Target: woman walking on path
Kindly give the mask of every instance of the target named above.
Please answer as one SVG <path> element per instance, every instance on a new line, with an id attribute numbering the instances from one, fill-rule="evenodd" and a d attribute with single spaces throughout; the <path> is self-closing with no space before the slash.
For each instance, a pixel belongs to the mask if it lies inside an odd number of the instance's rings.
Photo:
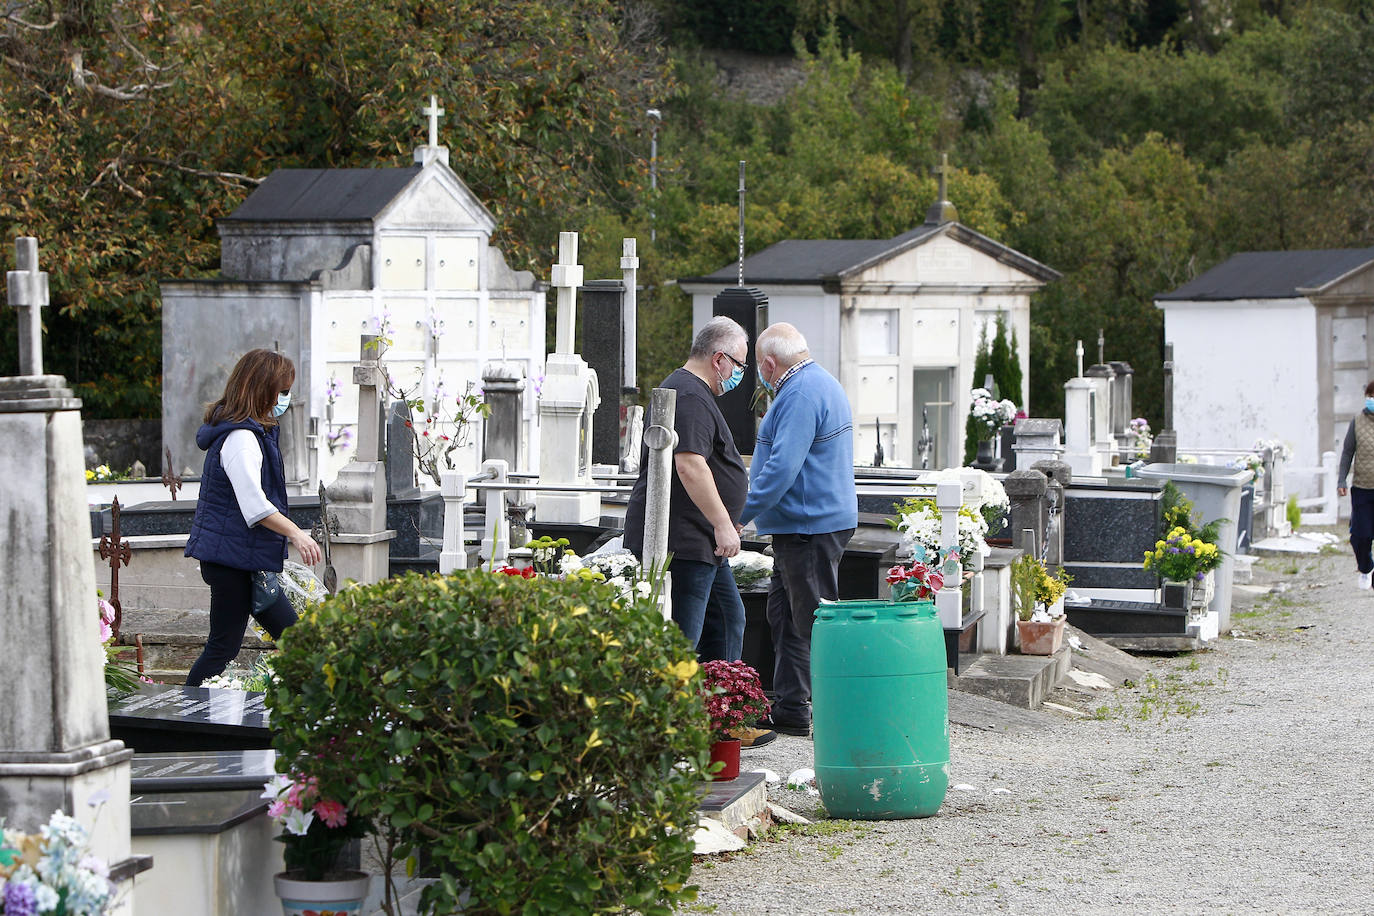
<path id="1" fill-rule="evenodd" d="M 206 453 L 198 501 L 184 555 L 200 560 L 201 576 L 211 590 L 210 633 L 205 648 L 188 673 L 186 684 L 193 687 L 222 672 L 239 652 L 253 605 L 253 572 L 281 572 L 289 541 L 309 567 L 321 562 L 320 546 L 287 517 L 287 496 L 277 420 L 290 405 L 290 389 L 295 379 L 295 367 L 288 358 L 267 349 L 255 349 L 244 355 L 231 371 L 222 397 L 208 406 L 196 443 Z M 258 621 L 274 639 L 297 620 L 286 594 L 281 592 L 274 603 L 256 613 Z"/>
<path id="2" fill-rule="evenodd" d="M 1358 588 L 1371 589 L 1371 578 L 1374 573 L 1374 559 L 1371 555 L 1371 548 L 1374 544 L 1374 380 L 1366 384 L 1363 410 L 1351 420 L 1344 441 L 1338 474 L 1338 496 L 1345 497 L 1348 491 L 1351 498 L 1350 541 L 1358 567 Z M 1354 469 L 1349 492 L 1346 487 L 1347 476 Z"/>

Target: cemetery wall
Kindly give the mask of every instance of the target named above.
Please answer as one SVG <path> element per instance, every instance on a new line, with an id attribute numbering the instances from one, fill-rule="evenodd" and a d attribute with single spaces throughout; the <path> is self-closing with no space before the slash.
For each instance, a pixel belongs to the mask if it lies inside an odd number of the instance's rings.
<path id="1" fill-rule="evenodd" d="M 1319 464 L 1322 450 L 1339 450 L 1345 427 L 1340 428 L 1335 444 L 1319 442 L 1318 411 L 1320 401 L 1331 393 L 1317 391 L 1316 311 L 1306 299 L 1237 300 L 1232 303 L 1206 302 L 1204 308 L 1168 304 L 1164 339 L 1174 345 L 1174 423 L 1181 453 L 1192 447 L 1250 448 L 1257 438 L 1279 438 L 1294 446 L 1293 464 L 1305 466 Z M 1365 370 L 1361 368 L 1358 395 L 1362 399 Z"/>
<path id="2" fill-rule="evenodd" d="M 103 464 L 118 472 L 123 472 L 136 461 L 141 461 L 151 476 L 160 474 L 163 462 L 162 448 L 161 421 L 129 419 L 101 420 L 83 419 L 84 457 L 86 469 L 93 469 Z"/>

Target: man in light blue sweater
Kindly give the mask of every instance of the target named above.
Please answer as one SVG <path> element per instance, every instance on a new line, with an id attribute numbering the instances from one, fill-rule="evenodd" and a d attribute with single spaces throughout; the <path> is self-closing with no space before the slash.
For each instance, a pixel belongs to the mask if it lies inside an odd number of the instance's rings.
<path id="1" fill-rule="evenodd" d="M 771 535 L 775 565 L 766 607 L 775 652 L 774 693 L 771 727 L 784 734 L 808 736 L 811 722 L 810 640 L 815 611 L 821 601 L 838 599 L 838 563 L 858 523 L 853 463 L 853 425 L 847 396 L 837 381 L 811 359 L 805 339 L 791 324 L 770 325 L 756 340 L 756 357 L 760 382 L 775 395 L 760 427 L 750 470 L 750 489 L 740 520 L 741 526 L 752 521 L 759 535 Z"/>

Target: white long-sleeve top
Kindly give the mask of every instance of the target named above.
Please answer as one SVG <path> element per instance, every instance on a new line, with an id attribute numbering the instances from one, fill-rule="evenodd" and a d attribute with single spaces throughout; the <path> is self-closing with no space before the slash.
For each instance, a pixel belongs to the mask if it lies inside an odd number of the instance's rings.
<path id="1" fill-rule="evenodd" d="M 279 510 L 267 498 L 261 486 L 263 452 L 255 433 L 246 429 L 237 429 L 227 435 L 221 449 L 221 465 L 230 481 L 241 512 L 248 526 L 252 527 Z"/>

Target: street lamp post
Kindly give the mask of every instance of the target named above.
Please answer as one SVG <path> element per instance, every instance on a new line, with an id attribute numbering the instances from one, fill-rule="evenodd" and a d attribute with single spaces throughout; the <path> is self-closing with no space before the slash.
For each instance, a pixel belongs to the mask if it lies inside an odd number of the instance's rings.
<path id="1" fill-rule="evenodd" d="M 652 107 L 645 112 L 651 120 L 650 188 L 651 192 L 650 210 L 651 228 L 650 232 L 651 242 L 656 241 L 655 210 L 655 203 L 657 183 L 657 135 L 662 119 L 661 110 Z"/>

